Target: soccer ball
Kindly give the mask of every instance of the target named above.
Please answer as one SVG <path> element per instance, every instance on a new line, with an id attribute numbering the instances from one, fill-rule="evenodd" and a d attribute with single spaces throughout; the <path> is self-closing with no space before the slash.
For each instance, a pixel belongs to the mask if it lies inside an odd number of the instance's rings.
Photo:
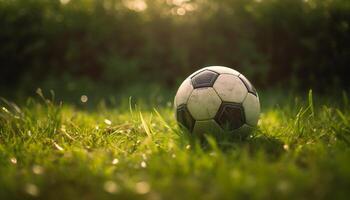
<path id="1" fill-rule="evenodd" d="M 248 79 L 237 71 L 230 68 L 219 66 L 211 66 L 200 69 L 189 76 L 180 86 L 175 97 L 174 103 L 176 111 L 176 118 L 179 124 L 190 132 L 196 135 L 200 135 L 208 133 L 213 134 L 222 133 L 226 134 L 229 133 L 242 135 L 251 132 L 252 128 L 256 126 L 259 118 L 260 110 L 260 104 L 258 95 L 255 89 Z"/>

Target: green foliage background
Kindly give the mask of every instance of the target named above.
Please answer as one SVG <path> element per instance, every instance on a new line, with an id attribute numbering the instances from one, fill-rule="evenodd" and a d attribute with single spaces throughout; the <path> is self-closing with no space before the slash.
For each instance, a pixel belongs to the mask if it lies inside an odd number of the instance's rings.
<path id="1" fill-rule="evenodd" d="M 248 76 L 258 87 L 264 87 L 280 85 L 307 88 L 311 87 L 322 90 L 331 86 L 339 86 L 348 87 L 347 66 L 350 60 L 350 0 L 220 0 L 216 1 L 204 0 L 173 1 L 159 0 L 148 0 L 144 1 L 147 8 L 140 12 L 127 6 L 130 1 L 114 0 L 72 0 L 67 2 L 56 0 L 14 0 L 10 1 L 0 0 L 0 60 L 2 77 L 1 86 L 11 87 L 23 85 L 28 88 L 48 79 L 86 78 L 118 87 L 137 83 L 152 82 L 172 87 L 194 70 L 205 65 L 225 65 L 235 68 Z"/>

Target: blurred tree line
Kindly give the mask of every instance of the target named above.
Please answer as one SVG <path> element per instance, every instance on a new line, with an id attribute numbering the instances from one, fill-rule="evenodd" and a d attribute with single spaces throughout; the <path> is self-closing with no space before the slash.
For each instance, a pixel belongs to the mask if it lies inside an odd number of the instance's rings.
<path id="1" fill-rule="evenodd" d="M 59 79 L 66 76 L 75 78 L 87 77 L 92 80 L 116 86 L 123 86 L 128 84 L 148 82 L 160 83 L 167 86 L 173 86 L 197 68 L 208 65 L 224 65 L 232 67 L 247 75 L 255 84 L 264 87 L 280 85 L 301 88 L 312 87 L 320 89 L 336 86 L 347 88 L 350 82 L 347 68 L 350 62 L 350 0 L 344 0 L 131 0 L 0 0 L 0 45 L 1 85 L 12 88 L 22 84 L 34 84 L 47 79 Z"/>

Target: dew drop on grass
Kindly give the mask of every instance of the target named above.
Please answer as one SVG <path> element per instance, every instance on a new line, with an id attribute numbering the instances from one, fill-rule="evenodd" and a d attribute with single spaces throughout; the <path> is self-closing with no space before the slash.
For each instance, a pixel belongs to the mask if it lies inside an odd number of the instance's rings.
<path id="1" fill-rule="evenodd" d="M 288 151 L 289 149 L 289 145 L 288 144 L 284 144 L 283 147 L 284 150 Z"/>
<path id="2" fill-rule="evenodd" d="M 144 161 L 141 162 L 141 167 L 144 168 L 148 167 L 147 166 L 146 162 Z"/>
<path id="3" fill-rule="evenodd" d="M 150 190 L 150 186 L 147 182 L 143 181 L 136 183 L 135 188 L 136 192 L 139 194 L 147 194 Z"/>
<path id="4" fill-rule="evenodd" d="M 39 189 L 35 184 L 29 183 L 30 184 L 26 184 L 24 189 L 26 192 L 27 193 L 32 196 L 38 196 L 39 194 Z"/>
<path id="5" fill-rule="evenodd" d="M 104 184 L 104 190 L 109 193 L 112 193 L 113 194 L 118 192 L 119 190 L 119 186 L 113 181 L 106 181 Z"/>
<path id="6" fill-rule="evenodd" d="M 17 159 L 15 157 L 11 157 L 13 158 L 10 158 L 10 162 L 13 164 L 17 164 Z"/>
<path id="7" fill-rule="evenodd" d="M 188 150 L 192 147 L 189 145 L 187 145 L 186 148 Z"/>
<path id="8" fill-rule="evenodd" d="M 119 163 L 119 160 L 116 158 L 112 160 L 112 164 L 115 165 Z"/>
<path id="9" fill-rule="evenodd" d="M 172 158 L 176 158 L 176 154 L 172 154 Z"/>
<path id="10" fill-rule="evenodd" d="M 113 123 L 108 119 L 105 119 L 104 122 L 105 124 L 110 125 Z"/>

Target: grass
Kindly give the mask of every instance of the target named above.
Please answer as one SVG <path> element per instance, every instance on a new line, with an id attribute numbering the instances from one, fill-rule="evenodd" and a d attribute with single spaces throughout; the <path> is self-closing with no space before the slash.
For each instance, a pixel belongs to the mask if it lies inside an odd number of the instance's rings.
<path id="1" fill-rule="evenodd" d="M 129 104 L 127 99 L 115 107 L 107 106 L 103 103 L 93 109 L 58 102 L 46 97 L 38 90 L 39 98 L 30 98 L 20 106 L 3 99 L 0 114 L 0 199 L 187 199 L 347 199 L 350 194 L 350 109 L 347 97 L 344 93 L 342 100 L 333 101 L 329 98 L 314 97 L 310 91 L 308 98 L 294 97 L 283 97 L 283 94 L 274 93 L 262 95 L 263 110 L 258 127 L 247 140 L 231 143 L 216 141 L 208 136 L 206 145 L 191 140 L 177 127 L 170 104 L 156 107 Z"/>

